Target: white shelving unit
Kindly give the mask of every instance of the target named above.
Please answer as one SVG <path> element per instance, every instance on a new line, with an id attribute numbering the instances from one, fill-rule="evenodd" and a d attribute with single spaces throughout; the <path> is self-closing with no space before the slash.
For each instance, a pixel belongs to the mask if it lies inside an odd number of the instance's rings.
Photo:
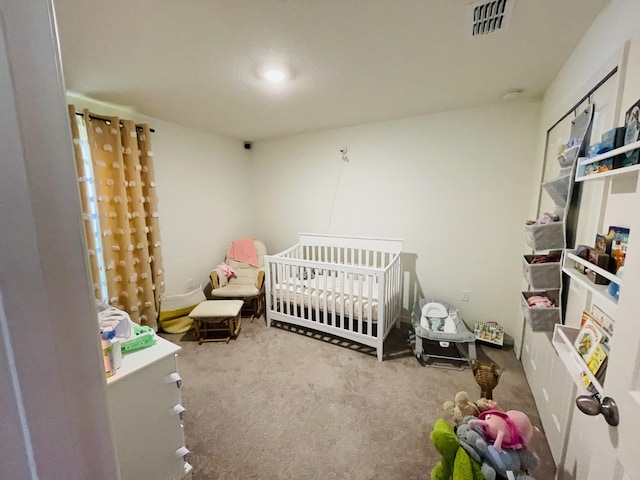
<path id="1" fill-rule="evenodd" d="M 586 165 L 589 165 L 633 150 L 640 149 L 640 141 L 637 141 L 624 146 L 590 158 L 579 159 L 578 166 L 576 170 L 575 179 L 576 182 L 580 182 L 590 180 L 602 179 L 611 176 L 630 173 L 636 171 L 640 171 L 640 164 L 615 169 L 603 172 L 590 174 L 591 175 L 580 175 Z"/>
<path id="2" fill-rule="evenodd" d="M 575 250 L 566 250 L 564 257 L 562 271 L 581 285 L 597 295 L 598 299 L 606 303 L 610 310 L 615 311 L 618 301 L 607 292 L 607 285 L 601 285 L 593 283 L 583 274 L 576 270 L 574 264 L 578 263 L 588 268 L 617 284 L 620 288 L 623 283 L 623 279 L 579 257 L 575 254 Z"/>
<path id="3" fill-rule="evenodd" d="M 583 375 L 588 376 L 597 392 L 602 395 L 604 391 L 602 384 L 592 374 L 574 346 L 574 342 L 580 329 L 558 324 L 554 329 L 552 344 L 580 391 L 589 394 L 582 381 Z M 576 255 L 576 250 L 568 249 L 564 251 L 562 271 L 583 287 L 590 291 L 595 297 L 595 303 L 603 305 L 613 316 L 617 310 L 618 300 L 610 295 L 607 290 L 608 286 L 596 284 L 592 282 L 575 268 L 576 263 L 580 264 L 622 287 L 624 282 L 623 278 L 595 265 Z M 618 149 L 584 160 L 579 161 L 575 181 L 597 180 L 619 175 L 629 174 L 640 170 L 640 165 L 635 165 L 580 177 L 577 176 L 581 166 L 600 161 L 635 149 L 640 148 L 640 142 L 635 142 Z"/>
<path id="4" fill-rule="evenodd" d="M 586 364 L 579 354 L 574 346 L 574 342 L 580 330 L 579 328 L 570 327 L 559 324 L 556 324 L 554 330 L 552 341 L 553 346 L 572 377 L 579 390 L 585 394 L 590 393 L 584 385 L 582 381 L 582 374 L 588 376 L 592 384 L 598 393 L 603 394 L 603 386 L 590 371 Z"/>

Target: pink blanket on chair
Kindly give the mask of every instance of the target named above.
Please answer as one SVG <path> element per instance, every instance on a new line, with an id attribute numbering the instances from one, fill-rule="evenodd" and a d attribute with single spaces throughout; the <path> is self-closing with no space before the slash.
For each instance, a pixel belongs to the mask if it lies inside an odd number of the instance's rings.
<path id="1" fill-rule="evenodd" d="M 228 254 L 231 259 L 242 262 L 247 263 L 258 268 L 258 259 L 255 244 L 252 238 L 244 238 L 232 241 Z"/>

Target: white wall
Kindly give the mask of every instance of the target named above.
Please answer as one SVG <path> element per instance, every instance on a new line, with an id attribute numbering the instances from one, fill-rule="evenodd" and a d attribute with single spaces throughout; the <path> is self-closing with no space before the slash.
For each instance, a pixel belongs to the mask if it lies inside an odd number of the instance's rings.
<path id="1" fill-rule="evenodd" d="M 631 38 L 640 31 L 640 3 L 636 0 L 611 0 L 594 21 L 545 93 L 542 105 L 541 115 L 544 131 L 572 106 L 585 92 L 589 79 L 622 48 L 625 41 Z"/>
<path id="2" fill-rule="evenodd" d="M 557 478 L 575 479 L 586 478 L 592 460 L 604 460 L 606 441 L 595 444 L 589 439 L 609 437 L 603 421 L 594 422 L 577 411 L 573 403 L 576 393 L 565 368 L 556 355 L 547 333 L 533 333 L 526 329 L 523 353 L 523 364 L 543 420 L 554 417 L 560 421 L 548 421 L 544 426 L 555 458 L 560 464 Z M 611 0 L 587 31 L 546 92 L 542 103 L 540 133 L 538 144 L 537 172 L 539 177 L 542 167 L 545 135 L 548 128 L 565 113 L 594 86 L 597 81 L 614 65 L 625 42 L 640 32 L 640 3 L 636 0 Z M 590 208 L 599 208 L 599 202 L 589 202 L 589 198 L 582 198 L 580 216 L 588 216 Z M 539 393 L 546 388 L 551 393 L 550 398 Z M 619 218 L 605 220 L 612 224 L 621 223 Z M 568 318 L 567 323 L 576 325 L 577 319 Z M 583 190 L 583 196 L 588 195 L 591 187 Z M 630 105 L 621 104 L 622 112 Z M 538 201 L 532 198 L 532 208 Z M 557 432 L 554 423 L 561 426 Z M 594 211 L 591 215 L 599 215 L 599 211 Z M 558 436 L 557 442 L 551 441 Z M 572 295 L 575 289 L 572 285 Z"/>
<path id="3" fill-rule="evenodd" d="M 111 115 L 147 123 L 157 131 L 153 135 L 153 145 L 159 203 L 159 209 L 165 273 L 165 292 L 170 295 L 187 291 L 190 278 L 196 287 L 207 283 L 209 272 L 223 259 L 230 241 L 235 238 L 254 235 L 251 210 L 250 161 L 249 156 L 242 143 L 219 136 L 191 129 L 157 119 L 142 116 L 123 107 L 94 101 L 68 92 L 67 101 L 80 110 L 86 108 L 98 114 Z"/>
<path id="4" fill-rule="evenodd" d="M 404 238 L 406 253 L 405 266 L 413 270 L 413 279 L 423 294 L 439 297 L 458 306 L 469 325 L 476 320 L 498 320 L 512 334 L 521 317 L 520 294 L 521 259 L 526 217 L 532 192 L 531 177 L 534 173 L 536 136 L 539 123 L 539 104 L 523 101 L 351 127 L 255 143 L 252 153 L 255 180 L 263 193 L 260 201 L 253 204 L 258 235 L 265 240 L 269 252 L 279 251 L 296 242 L 297 232 L 307 232 Z M 470 303 L 461 302 L 462 289 L 471 291 Z M 347 146 L 349 163 L 342 161 L 339 150 Z M 405 296 L 405 309 L 415 299 L 411 293 Z M 330 217 L 335 193 L 335 209 Z"/>

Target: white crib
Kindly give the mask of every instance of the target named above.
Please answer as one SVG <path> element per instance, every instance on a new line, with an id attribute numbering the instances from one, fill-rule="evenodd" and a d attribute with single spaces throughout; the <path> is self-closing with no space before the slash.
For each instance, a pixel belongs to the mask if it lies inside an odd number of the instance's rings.
<path id="1" fill-rule="evenodd" d="M 299 234 L 299 243 L 278 254 L 265 256 L 267 325 L 275 320 L 319 331 L 368 346 L 376 348 L 378 361 L 382 361 L 384 340 L 395 323 L 399 327 L 402 301 L 402 240 L 311 234 Z"/>

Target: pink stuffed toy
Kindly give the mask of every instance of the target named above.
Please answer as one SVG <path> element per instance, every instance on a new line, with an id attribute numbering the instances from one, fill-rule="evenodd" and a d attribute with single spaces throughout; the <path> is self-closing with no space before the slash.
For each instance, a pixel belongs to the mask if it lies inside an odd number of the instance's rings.
<path id="1" fill-rule="evenodd" d="M 478 419 L 469 420 L 469 425 L 473 427 L 477 426 L 481 427 L 488 441 L 493 440 L 493 445 L 498 452 L 502 451 L 502 448 L 520 449 L 524 449 L 533 435 L 534 427 L 526 414 L 520 411 L 512 410 L 505 412 L 497 410 L 488 410 L 479 414 Z"/>

